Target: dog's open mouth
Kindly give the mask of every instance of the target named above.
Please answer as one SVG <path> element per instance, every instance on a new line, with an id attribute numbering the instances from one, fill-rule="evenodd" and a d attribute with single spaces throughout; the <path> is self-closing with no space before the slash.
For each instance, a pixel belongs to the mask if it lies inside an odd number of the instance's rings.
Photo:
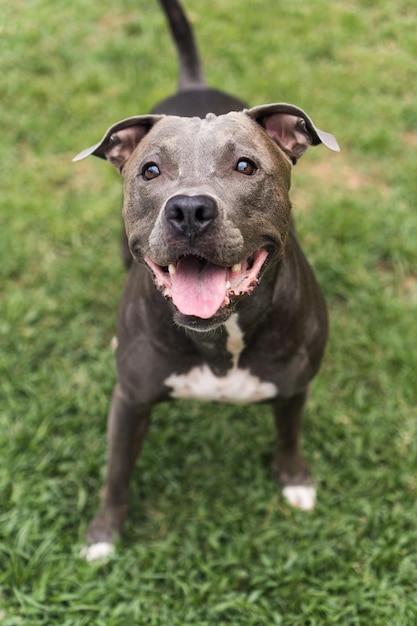
<path id="1" fill-rule="evenodd" d="M 200 257 L 192 255 L 187 255 L 164 267 L 157 264 L 148 257 L 144 259 L 152 271 L 155 284 L 165 297 L 171 300 L 176 307 L 183 315 L 196 317 L 207 320 L 213 317 L 222 308 L 227 306 L 238 296 L 250 293 L 258 283 L 260 274 L 268 255 L 266 249 L 259 249 L 246 260 L 229 267 L 223 267 L 212 263 Z"/>

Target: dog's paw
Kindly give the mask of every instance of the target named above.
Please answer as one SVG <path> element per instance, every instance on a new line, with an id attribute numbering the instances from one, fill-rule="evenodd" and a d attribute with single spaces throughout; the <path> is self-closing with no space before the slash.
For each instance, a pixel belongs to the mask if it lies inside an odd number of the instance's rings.
<path id="1" fill-rule="evenodd" d="M 316 500 L 316 490 L 314 486 L 305 486 L 300 485 L 296 486 L 286 486 L 283 490 L 283 494 L 291 506 L 304 510 L 310 510 L 314 509 Z"/>
<path id="2" fill-rule="evenodd" d="M 110 543 L 106 542 L 98 542 L 83 547 L 80 553 L 81 557 L 90 562 L 101 559 L 105 559 L 114 553 L 115 549 L 114 545 Z"/>

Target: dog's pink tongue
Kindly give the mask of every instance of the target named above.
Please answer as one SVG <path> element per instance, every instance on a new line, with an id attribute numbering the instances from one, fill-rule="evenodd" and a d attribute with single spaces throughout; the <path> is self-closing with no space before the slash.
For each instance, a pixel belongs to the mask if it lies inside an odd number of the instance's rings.
<path id="1" fill-rule="evenodd" d="M 178 262 L 175 274 L 171 276 L 172 286 L 172 298 L 175 305 L 182 314 L 194 316 L 204 319 L 208 319 L 216 313 L 223 303 L 226 293 L 226 269 L 198 259 L 197 257 L 190 256 L 182 259 Z"/>

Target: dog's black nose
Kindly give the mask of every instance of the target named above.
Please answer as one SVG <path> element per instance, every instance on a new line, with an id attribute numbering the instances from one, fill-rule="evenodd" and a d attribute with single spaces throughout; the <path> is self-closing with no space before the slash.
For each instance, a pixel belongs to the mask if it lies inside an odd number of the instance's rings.
<path id="1" fill-rule="evenodd" d="M 208 196 L 202 195 L 189 196 L 183 195 L 177 195 L 169 199 L 165 208 L 165 216 L 168 224 L 172 230 L 176 233 L 189 238 L 201 235 L 207 229 L 217 216 L 218 210 L 216 202 Z"/>

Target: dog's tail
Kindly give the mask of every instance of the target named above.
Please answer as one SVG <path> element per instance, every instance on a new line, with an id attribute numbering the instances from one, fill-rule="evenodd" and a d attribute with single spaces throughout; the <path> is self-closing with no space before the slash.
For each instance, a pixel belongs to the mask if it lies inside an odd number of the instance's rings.
<path id="1" fill-rule="evenodd" d="M 204 88 L 207 86 L 203 71 L 197 46 L 192 29 L 179 1 L 177 0 L 159 0 L 167 18 L 171 32 L 177 51 L 179 63 L 179 90 L 184 91 L 190 89 L 195 89 Z"/>

